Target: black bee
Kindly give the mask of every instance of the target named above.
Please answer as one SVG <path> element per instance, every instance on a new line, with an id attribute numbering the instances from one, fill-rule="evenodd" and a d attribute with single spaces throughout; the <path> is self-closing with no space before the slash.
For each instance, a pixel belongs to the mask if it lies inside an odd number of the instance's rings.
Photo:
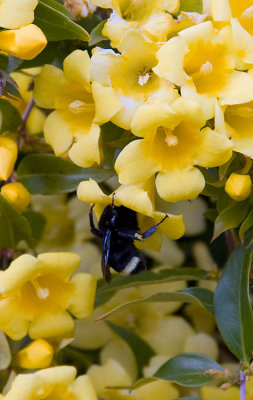
<path id="1" fill-rule="evenodd" d="M 93 210 L 94 204 L 91 208 L 89 215 L 91 232 L 102 240 L 102 270 L 105 281 L 109 283 L 111 279 L 110 266 L 116 271 L 126 274 L 135 274 L 146 269 L 146 264 L 144 258 L 135 246 L 133 241 L 136 240 L 143 241 L 152 235 L 157 229 L 157 228 L 168 216 L 166 215 L 160 222 L 153 226 L 143 233 L 140 233 L 138 225 L 136 212 L 124 206 L 114 206 L 114 194 L 112 200 L 112 204 L 107 206 L 104 210 L 100 218 L 98 225 L 98 229 L 95 227 L 93 219 Z"/>

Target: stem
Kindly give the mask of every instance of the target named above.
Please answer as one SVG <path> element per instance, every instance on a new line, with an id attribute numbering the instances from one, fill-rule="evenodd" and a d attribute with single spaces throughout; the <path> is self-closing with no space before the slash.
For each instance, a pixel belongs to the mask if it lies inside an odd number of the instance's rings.
<path id="1" fill-rule="evenodd" d="M 22 124 L 20 128 L 21 131 L 22 129 L 23 128 L 30 113 L 34 105 L 34 100 L 32 96 L 31 98 L 24 113 L 22 117 Z"/>
<path id="2" fill-rule="evenodd" d="M 245 376 L 241 370 L 239 371 L 240 377 L 240 400 L 246 400 L 246 381 Z"/>

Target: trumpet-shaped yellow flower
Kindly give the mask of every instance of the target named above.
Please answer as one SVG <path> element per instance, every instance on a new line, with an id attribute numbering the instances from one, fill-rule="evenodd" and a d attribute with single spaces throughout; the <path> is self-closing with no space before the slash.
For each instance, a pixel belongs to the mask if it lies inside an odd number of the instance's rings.
<path id="1" fill-rule="evenodd" d="M 136 211 L 140 230 L 142 232 L 164 219 L 165 213 L 155 211 L 152 193 L 152 183 L 148 182 L 149 183 L 132 186 L 121 185 L 114 193 L 115 193 L 114 201 L 116 206 L 122 205 Z M 161 244 L 161 233 L 172 239 L 177 239 L 183 235 L 184 231 L 184 226 L 182 218 L 182 215 L 176 215 L 168 214 L 168 218 L 159 226 L 157 231 L 148 239 L 143 242 L 143 247 L 152 248 L 159 251 Z M 103 213 L 104 208 L 112 202 L 112 195 L 108 196 L 103 193 L 96 182 L 90 179 L 89 181 L 84 181 L 79 184 L 77 191 L 78 198 L 83 201 L 96 204 L 94 209 L 98 217 Z"/>
<path id="2" fill-rule="evenodd" d="M 100 154 L 99 145 L 100 131 L 99 124 L 108 121 L 115 112 L 115 103 L 117 111 L 119 108 L 119 101 L 110 87 L 105 91 L 106 99 L 103 110 L 94 103 L 94 99 L 100 98 L 100 87 L 94 85 L 92 91 L 92 86 L 90 82 L 90 59 L 87 51 L 76 50 L 66 57 L 63 66 L 63 71 L 51 65 L 47 65 L 43 67 L 40 75 L 35 81 L 34 96 L 36 102 L 40 107 L 45 108 L 56 109 L 47 118 L 44 127 L 45 140 L 52 146 L 56 155 L 64 155 L 68 154 L 69 158 L 76 164 L 82 167 L 89 167 L 95 163 L 100 163 Z"/>
<path id="3" fill-rule="evenodd" d="M 132 119 L 135 112 L 144 102 L 150 96 L 158 92 L 161 87 L 166 86 L 171 86 L 153 72 L 152 68 L 157 64 L 156 54 L 160 45 L 154 42 L 148 41 L 137 31 L 131 28 L 120 42 L 120 47 L 121 55 L 111 50 L 106 50 L 98 48 L 95 49 L 91 60 L 91 76 L 98 93 L 95 98 L 96 106 L 99 112 L 102 113 L 108 102 L 108 98 L 107 91 L 111 89 L 117 98 L 119 102 L 114 104 L 114 108 L 111 117 L 112 122 L 125 129 L 130 129 Z"/>
<path id="4" fill-rule="evenodd" d="M 2 186 L 1 191 L 2 196 L 4 197 L 12 204 L 21 212 L 25 210 L 29 204 L 31 199 L 31 195 L 30 194 L 23 184 L 19 182 L 12 182 Z"/>
<path id="5" fill-rule="evenodd" d="M 3 180 L 7 180 L 11 174 L 13 170 L 17 157 L 18 150 L 17 145 L 15 141 L 5 136 L 1 136 L 0 139 L 0 179 Z"/>
<path id="6" fill-rule="evenodd" d="M 21 350 L 15 355 L 14 361 L 15 365 L 16 365 L 22 368 L 29 369 L 35 369 L 46 368 L 50 366 L 54 354 L 54 350 L 52 345 L 48 342 L 42 339 L 37 339 Z"/>
<path id="7" fill-rule="evenodd" d="M 50 399 L 59 400 L 97 400 L 97 397 L 94 388 L 90 379 L 87 375 L 83 375 L 76 378 L 76 369 L 71 366 L 60 366 L 58 367 L 49 368 L 30 374 L 21 374 L 17 375 L 13 382 L 9 391 L 3 396 L 3 400 L 46 400 Z"/>
<path id="8" fill-rule="evenodd" d="M 232 155 L 232 144 L 225 136 L 209 128 L 199 129 L 205 122 L 205 118 L 198 103 L 176 95 L 169 103 L 157 101 L 142 105 L 136 112 L 132 122 L 132 130 L 135 135 L 143 138 L 132 142 L 123 149 L 116 160 L 115 167 L 121 184 L 136 184 L 145 181 L 158 172 L 156 179 L 156 187 L 160 197 L 167 201 L 173 202 L 188 199 L 194 199 L 203 189 L 205 185 L 204 177 L 195 166 L 212 167 L 225 163 Z"/>
<path id="9" fill-rule="evenodd" d="M 16 57 L 24 59 L 29 60 L 37 56 L 45 47 L 47 43 L 47 40 L 44 34 L 39 27 L 33 24 L 29 24 L 31 25 L 26 25 L 18 29 L 12 30 L 5 30 L 0 32 L 0 49 L 5 52 Z"/>
<path id="10" fill-rule="evenodd" d="M 238 62 L 239 43 L 235 50 L 233 39 L 233 35 L 236 37 L 235 31 L 238 25 L 226 26 L 219 31 L 217 31 L 210 20 L 180 31 L 178 36 L 171 39 L 161 47 L 157 54 L 159 62 L 153 69 L 156 74 L 182 87 L 181 92 L 183 96 L 194 98 L 198 98 L 203 110 L 207 107 L 206 103 L 213 103 L 213 108 L 210 113 L 206 118 L 211 118 L 214 114 L 215 99 L 218 97 L 222 104 L 234 104 L 240 102 L 247 102 L 252 98 L 253 84 L 253 80 L 251 76 L 245 72 L 235 70 L 239 61 Z M 251 56 L 253 62 L 252 53 Z"/>
<path id="11" fill-rule="evenodd" d="M 34 10 L 38 4 L 38 0 L 2 0 L 0 4 L 0 26 L 4 28 L 15 29 L 21 27 L 21 26 L 30 24 L 34 19 Z"/>
<path id="12" fill-rule="evenodd" d="M 23 115 L 32 97 L 33 91 L 32 86 L 33 88 L 34 77 L 39 74 L 41 68 L 31 68 L 33 69 L 28 69 L 23 72 L 13 72 L 9 75 L 17 82 L 19 91 L 21 97 L 9 98 L 8 97 L 8 101 L 16 107 L 19 111 L 21 115 Z M 34 105 L 31 110 L 27 119 L 25 128 L 29 133 L 34 134 L 39 133 L 43 131 L 43 126 L 46 118 L 44 113 L 35 105 Z"/>
<path id="13" fill-rule="evenodd" d="M 172 16 L 165 11 L 176 12 L 179 7 L 179 0 L 130 0 L 125 1 L 113 0 L 93 0 L 94 3 L 105 8 L 112 8 L 113 11 L 109 19 L 106 23 L 103 30 L 104 35 L 110 38 L 113 47 L 117 47 L 127 31 L 130 29 L 136 29 L 140 31 L 145 35 L 157 41 L 166 40 Z"/>
<path id="14" fill-rule="evenodd" d="M 30 255 L 22 255 L 12 262 L 7 270 L 0 272 L 0 328 L 9 336 L 14 340 L 18 340 L 22 338 L 28 333 L 32 339 L 65 336 L 73 334 L 74 322 L 69 312 L 78 318 L 85 318 L 92 312 L 96 286 L 96 278 L 89 274 L 83 273 L 79 273 L 70 278 L 73 273 L 78 267 L 80 263 L 80 257 L 74 253 L 43 253 L 36 258 Z"/>

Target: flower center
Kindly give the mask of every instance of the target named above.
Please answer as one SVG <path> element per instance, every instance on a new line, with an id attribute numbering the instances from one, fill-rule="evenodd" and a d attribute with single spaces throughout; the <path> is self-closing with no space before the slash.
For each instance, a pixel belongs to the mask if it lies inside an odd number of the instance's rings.
<path id="1" fill-rule="evenodd" d="M 39 283 L 37 279 L 32 279 L 31 282 L 35 289 L 38 297 L 40 298 L 38 299 L 44 300 L 48 298 L 50 293 L 48 288 L 42 288 Z"/>
<path id="2" fill-rule="evenodd" d="M 77 114 L 84 112 L 89 112 L 93 110 L 94 108 L 94 103 L 86 103 L 80 100 L 76 100 L 72 102 L 68 105 L 69 110 L 74 113 Z"/>
<path id="3" fill-rule="evenodd" d="M 202 64 L 198 72 L 192 73 L 191 75 L 193 79 L 199 78 L 205 76 L 206 76 L 213 72 L 213 66 L 211 62 L 207 61 L 203 64 Z"/>
<path id="4" fill-rule="evenodd" d="M 145 68 L 143 72 L 140 73 L 138 79 L 138 83 L 140 86 L 144 86 L 149 80 L 151 76 L 151 70 L 150 70 L 147 68 Z"/>
<path id="5" fill-rule="evenodd" d="M 172 147 L 178 145 L 178 140 L 177 136 L 174 135 L 168 128 L 161 126 L 159 128 L 158 126 L 156 133 L 159 135 L 164 135 L 165 139 L 164 139 L 166 144 L 170 147 Z"/>

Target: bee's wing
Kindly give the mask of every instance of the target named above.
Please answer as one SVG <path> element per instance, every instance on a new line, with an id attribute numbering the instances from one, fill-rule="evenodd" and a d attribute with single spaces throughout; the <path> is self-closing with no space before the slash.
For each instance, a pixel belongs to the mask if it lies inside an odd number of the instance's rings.
<path id="1" fill-rule="evenodd" d="M 110 268 L 108 264 L 109 260 L 110 249 L 111 243 L 111 231 L 112 230 L 108 229 L 105 234 L 103 241 L 102 248 L 102 270 L 103 276 L 106 282 L 109 283 L 111 279 L 111 277 Z"/>

